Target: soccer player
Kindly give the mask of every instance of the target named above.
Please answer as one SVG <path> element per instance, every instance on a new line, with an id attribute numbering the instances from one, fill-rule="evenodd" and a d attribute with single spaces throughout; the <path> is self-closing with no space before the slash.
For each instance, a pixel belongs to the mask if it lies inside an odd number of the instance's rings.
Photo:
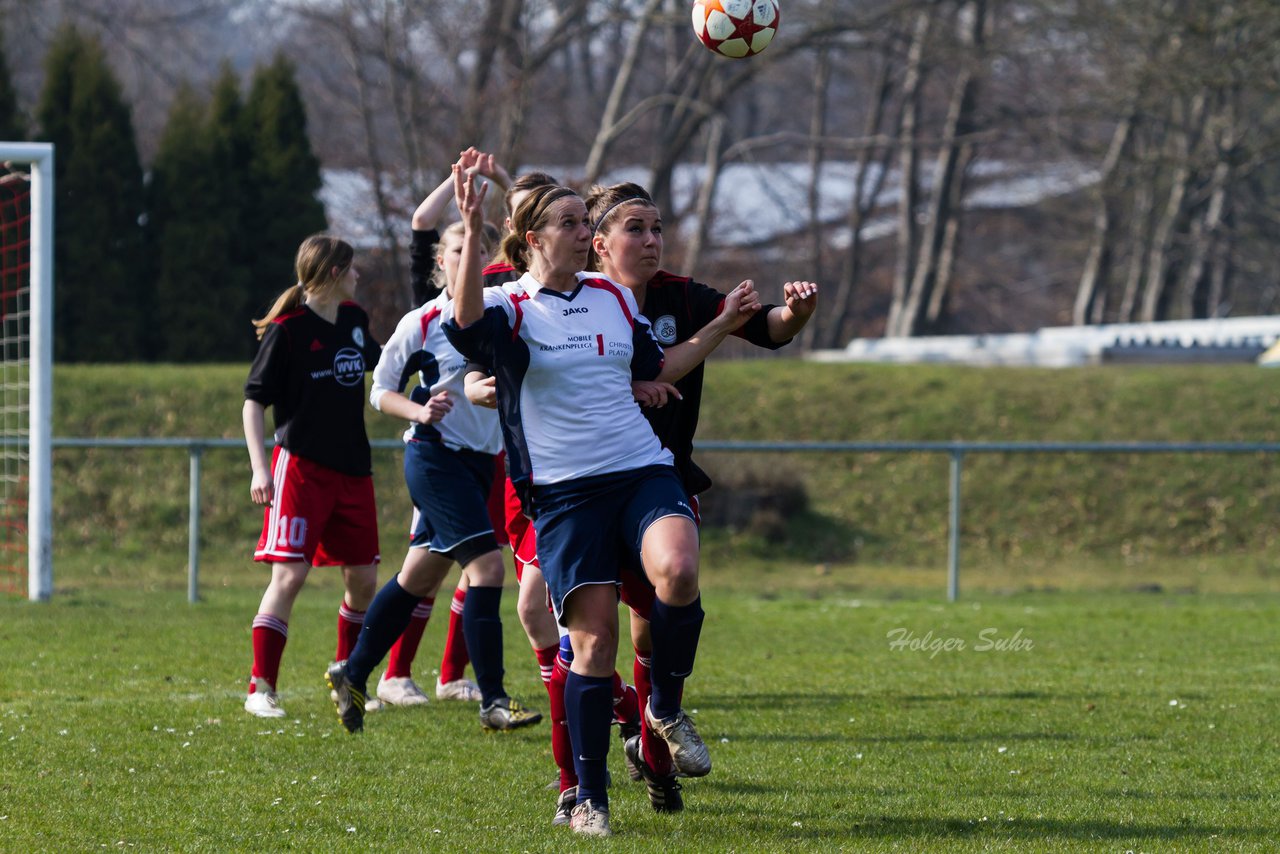
<path id="1" fill-rule="evenodd" d="M 343 659 L 356 642 L 364 612 L 374 592 L 379 554 L 370 447 L 364 426 L 364 374 L 379 359 L 380 347 L 370 334 L 367 314 L 352 300 L 358 279 L 352 246 L 336 238 L 318 233 L 302 242 L 295 259 L 297 283 L 281 293 L 263 319 L 254 321 L 261 342 L 247 379 L 242 419 L 252 470 L 250 494 L 253 502 L 265 506 L 263 527 L 254 558 L 271 566 L 271 577 L 252 625 L 253 663 L 245 710 L 258 717 L 285 717 L 278 695 L 278 675 L 293 604 L 312 566 L 342 566 L 345 593 L 339 611 L 336 659 Z M 264 445 L 265 408 L 273 407 L 276 443 L 269 466 Z"/>
<path id="2" fill-rule="evenodd" d="M 440 252 L 445 289 L 436 299 L 404 315 L 375 369 L 371 401 L 376 409 L 411 421 L 406 435 L 405 476 L 416 510 L 412 546 L 400 573 L 384 585 L 370 607 L 360 639 L 347 661 L 336 661 L 326 673 L 343 725 L 352 733 L 362 730 L 369 674 L 400 635 L 424 596 L 433 596 L 452 563 L 458 561 L 469 581 L 463 609 L 463 627 L 481 695 L 480 722 L 486 729 L 509 730 L 537 723 L 542 717 L 508 696 L 503 686 L 502 628 L 499 611 L 504 573 L 502 557 L 487 506 L 495 475 L 495 457 L 502 447 L 496 414 L 470 404 L 461 392 L 466 362 L 442 335 L 439 319 L 451 302 L 463 231 L 461 222 L 444 231 Z M 407 398 L 402 391 L 415 373 L 419 381 Z"/>
<path id="3" fill-rule="evenodd" d="M 535 533 L 508 477 L 506 485 L 506 521 L 508 537 L 514 553 L 520 588 L 519 614 L 537 656 L 549 696 L 552 734 L 552 756 L 559 770 L 557 804 L 552 824 L 567 825 L 576 802 L 578 780 L 568 731 L 564 702 L 564 685 L 573 656 L 569 638 L 557 624 L 547 604 L 547 589 L 538 563 Z M 730 310 L 715 315 L 698 333 L 682 335 L 682 343 L 663 354 L 673 377 L 699 366 L 714 347 L 760 309 L 753 289 L 746 283 L 726 298 Z M 624 741 L 641 732 L 641 700 L 635 688 L 624 683 L 615 671 L 612 677 L 614 717 Z M 481 370 L 467 376 L 466 393 L 473 403 L 492 408 L 497 406 L 493 378 Z M 645 406 L 661 406 L 668 397 L 659 384 L 634 383 L 633 391 Z M 679 787 L 672 776 L 660 791 L 666 793 L 664 811 L 680 810 Z M 642 612 L 647 616 L 652 599 L 652 587 L 633 583 L 623 589 L 638 591 L 632 598 L 643 597 Z M 484 271 L 485 285 L 491 285 L 490 275 L 505 273 L 517 279 L 510 264 L 490 264 Z M 507 203 L 521 200 L 509 191 Z M 640 770 L 631 771 L 638 781 Z"/>
<path id="4" fill-rule="evenodd" d="M 422 305 L 438 296 L 446 286 L 446 258 L 440 249 L 440 234 L 437 227 L 447 209 L 453 206 L 453 180 L 451 174 L 420 203 L 411 217 L 410 277 L 416 305 Z M 400 706 L 425 704 L 428 698 L 412 678 L 412 665 L 427 624 L 433 613 L 438 590 L 433 589 L 418 602 L 406 627 L 387 654 L 387 668 L 377 684 L 376 697 L 369 700 L 367 710 L 374 710 L 383 703 Z M 452 596 L 448 623 L 435 692 L 437 699 L 479 702 L 481 695 L 478 685 L 466 677 L 465 669 L 470 660 L 463 631 L 463 614 L 469 579 L 462 571 Z M 511 185 L 510 174 L 491 156 L 472 147 L 460 153 L 460 162 L 505 189 Z M 501 514 L 504 476 L 499 462 L 491 504 Z M 460 238 L 451 249 L 452 267 L 456 269 L 456 255 L 460 247 Z M 418 522 L 416 510 L 410 533 L 413 538 Z M 506 545 L 505 532 L 497 531 L 500 545 Z M 412 545 L 406 560 L 415 559 Z"/>
<path id="5" fill-rule="evenodd" d="M 569 827 L 589 836 L 610 836 L 606 775 L 617 630 L 618 551 L 638 553 L 657 594 L 651 614 L 653 686 L 648 716 L 661 716 L 656 729 L 668 739 L 676 770 L 691 777 L 710 772 L 710 757 L 693 724 L 678 705 L 684 680 L 692 671 L 703 616 L 697 588 L 698 550 L 696 525 L 669 451 L 661 447 L 632 396 L 632 379 L 665 382 L 663 355 L 629 291 L 605 279 L 582 273 L 592 238 L 584 202 L 571 189 L 549 185 L 532 191 L 518 206 L 502 252 L 522 278 L 501 288 L 482 289 L 479 264 L 481 208 L 485 191 L 455 166 L 456 193 L 467 231 L 452 316 L 443 325 L 453 345 L 470 358 L 493 368 L 511 481 L 535 524 L 539 558 L 557 620 L 568 629 L 575 657 L 565 685 L 565 705 L 579 783 Z"/>
<path id="6" fill-rule="evenodd" d="M 708 286 L 661 269 L 663 242 L 661 213 L 647 192 L 634 182 L 594 188 L 586 200 L 593 232 L 590 266 L 631 291 L 659 341 L 666 349 L 678 346 L 720 315 L 726 305 L 726 295 Z M 696 511 L 698 495 L 711 486 L 711 479 L 692 460 L 693 440 L 698 420 L 704 375 L 702 362 L 674 383 L 679 393 L 663 407 L 645 407 L 644 413 L 662 444 L 674 454 L 674 464 Z M 642 734 L 628 739 L 623 748 L 633 778 L 645 780 L 653 809 L 663 813 L 683 809 L 681 791 L 666 744 L 646 715 Z M 765 305 L 734 333 L 758 346 L 774 350 L 791 341 L 815 311 L 818 289 L 814 283 L 800 281 L 783 284 L 785 305 Z M 652 595 L 642 573 L 624 573 L 623 599 L 631 606 L 632 637 L 636 655 L 632 671 L 643 705 L 650 699 L 650 643 L 648 618 Z"/>

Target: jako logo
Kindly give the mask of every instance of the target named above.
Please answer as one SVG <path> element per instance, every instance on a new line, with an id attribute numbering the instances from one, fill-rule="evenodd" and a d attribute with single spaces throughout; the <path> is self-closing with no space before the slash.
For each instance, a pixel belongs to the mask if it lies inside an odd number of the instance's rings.
<path id="1" fill-rule="evenodd" d="M 334 362 L 334 376 L 338 383 L 344 386 L 353 386 L 363 382 L 364 372 L 364 362 L 362 354 L 358 350 L 351 348 L 342 348 L 337 352 Z"/>
<path id="2" fill-rule="evenodd" d="M 588 313 L 589 309 L 585 307 L 571 307 L 573 308 L 568 308 L 563 311 L 563 316 L 568 316 L 572 314 Z"/>

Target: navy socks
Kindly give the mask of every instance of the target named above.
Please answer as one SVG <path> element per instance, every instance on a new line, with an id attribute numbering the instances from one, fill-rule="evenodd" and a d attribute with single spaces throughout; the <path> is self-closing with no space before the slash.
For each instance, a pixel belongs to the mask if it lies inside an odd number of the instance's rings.
<path id="1" fill-rule="evenodd" d="M 482 695 L 482 706 L 489 706 L 496 700 L 507 696 L 503 687 L 504 668 L 503 663 L 503 644 L 502 625 L 500 615 L 501 587 L 478 587 L 473 585 L 468 589 L 463 608 L 463 631 L 477 683 Z"/>
<path id="2" fill-rule="evenodd" d="M 651 612 L 652 655 L 651 660 L 652 691 L 650 705 L 653 715 L 660 720 L 679 713 L 684 681 L 692 672 L 704 614 L 699 597 L 687 606 L 672 606 L 655 599 Z"/>
<path id="3" fill-rule="evenodd" d="M 383 659 L 411 621 L 414 609 L 422 598 L 405 591 L 394 576 L 383 587 L 374 598 L 367 611 L 359 638 L 347 661 L 347 678 L 357 687 L 364 691 L 371 672 Z"/>
<path id="4" fill-rule="evenodd" d="M 565 684 L 565 706 L 570 739 L 574 749 L 574 765 L 578 778 L 577 803 L 590 800 L 600 806 L 608 806 L 606 761 L 609 745 L 612 714 L 612 677 L 595 677 L 583 676 L 570 671 Z"/>

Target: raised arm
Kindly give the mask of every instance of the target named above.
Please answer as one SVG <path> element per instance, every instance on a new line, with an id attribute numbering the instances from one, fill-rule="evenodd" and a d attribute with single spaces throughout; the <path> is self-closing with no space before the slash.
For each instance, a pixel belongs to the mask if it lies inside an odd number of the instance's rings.
<path id="1" fill-rule="evenodd" d="M 416 231 L 425 231 L 437 228 L 440 221 L 453 199 L 453 178 L 451 173 L 433 190 L 426 197 L 415 210 L 412 216 L 412 228 Z"/>
<path id="2" fill-rule="evenodd" d="M 711 321 L 684 342 L 664 349 L 663 369 L 655 379 L 659 382 L 676 382 L 704 361 L 724 339 L 738 329 L 761 308 L 761 303 L 751 280 L 744 280 L 725 297 L 723 310 Z"/>
<path id="3" fill-rule="evenodd" d="M 464 168 L 460 162 L 453 165 L 455 199 L 464 224 L 462 251 L 454 294 L 453 316 L 458 328 L 465 328 L 482 318 L 484 307 L 481 255 L 481 245 L 483 237 L 483 204 L 489 184 L 481 183 L 478 187 L 475 173 Z"/>

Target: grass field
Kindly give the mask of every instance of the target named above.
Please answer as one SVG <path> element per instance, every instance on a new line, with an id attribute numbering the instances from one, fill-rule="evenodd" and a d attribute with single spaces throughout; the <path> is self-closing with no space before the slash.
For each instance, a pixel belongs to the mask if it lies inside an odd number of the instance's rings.
<path id="1" fill-rule="evenodd" d="M 332 647 L 338 586 L 319 575 L 299 600 L 280 683 L 289 718 L 267 723 L 240 710 L 249 654 L 248 625 L 259 592 L 249 572 L 192 607 L 174 593 L 89 588 L 43 605 L 0 603 L 0 638 L 7 653 L 0 668 L 0 850 L 392 850 L 989 851 L 1128 851 L 1270 850 L 1280 835 L 1280 758 L 1275 710 L 1280 699 L 1280 601 L 1277 597 L 1110 593 L 992 596 L 950 606 L 928 598 L 865 598 L 707 590 L 708 623 L 687 700 L 713 752 L 713 775 L 685 783 L 686 811 L 677 817 L 653 815 L 640 785 L 627 781 L 617 741 L 611 751 L 614 840 L 589 845 L 550 823 L 553 770 L 545 727 L 497 737 L 480 732 L 474 706 L 450 703 L 376 713 L 361 736 L 349 737 L 336 722 L 320 677 Z M 507 596 L 508 688 L 545 710 L 545 698 Z M 421 674 L 437 663 L 442 623 L 434 621 L 419 658 Z"/>
<path id="2" fill-rule="evenodd" d="M 550 826 L 552 765 L 546 729 L 486 737 L 471 706 L 446 703 L 376 714 L 357 738 L 339 729 L 321 680 L 333 647 L 339 584 L 319 571 L 298 601 L 280 683 L 289 718 L 269 724 L 240 709 L 250 660 L 249 627 L 265 578 L 247 559 L 261 516 L 248 502 L 245 452 L 209 451 L 205 458 L 201 604 L 185 603 L 187 460 L 182 451 L 63 451 L 55 452 L 55 599 L 42 605 L 0 598 L 0 851 L 133 850 L 654 851 L 1273 851 L 1280 836 L 1280 572 L 1274 559 L 1280 478 L 1271 457 L 987 457 L 966 461 L 961 602 L 945 604 L 946 462 L 941 456 L 874 454 L 768 458 L 704 457 L 720 480 L 744 473 L 768 483 L 802 482 L 808 503 L 767 536 L 749 527 L 704 532 L 704 599 L 709 616 L 687 702 L 713 751 L 714 773 L 686 784 L 683 815 L 653 815 L 641 786 L 627 782 L 616 740 L 611 755 L 614 840 L 586 842 Z M 1243 367 L 1034 371 L 813 365 L 776 361 L 712 365 L 701 436 L 718 439 L 1277 441 L 1275 375 Z M 59 366 L 56 436 L 238 436 L 241 366 Z M 376 457 L 385 579 L 400 561 L 407 506 L 394 453 Z M 508 688 L 544 711 L 546 696 L 506 595 Z M 427 682 L 438 658 L 443 619 L 429 627 L 417 671 Z M 397 422 L 371 414 L 373 436 L 397 436 Z"/>

